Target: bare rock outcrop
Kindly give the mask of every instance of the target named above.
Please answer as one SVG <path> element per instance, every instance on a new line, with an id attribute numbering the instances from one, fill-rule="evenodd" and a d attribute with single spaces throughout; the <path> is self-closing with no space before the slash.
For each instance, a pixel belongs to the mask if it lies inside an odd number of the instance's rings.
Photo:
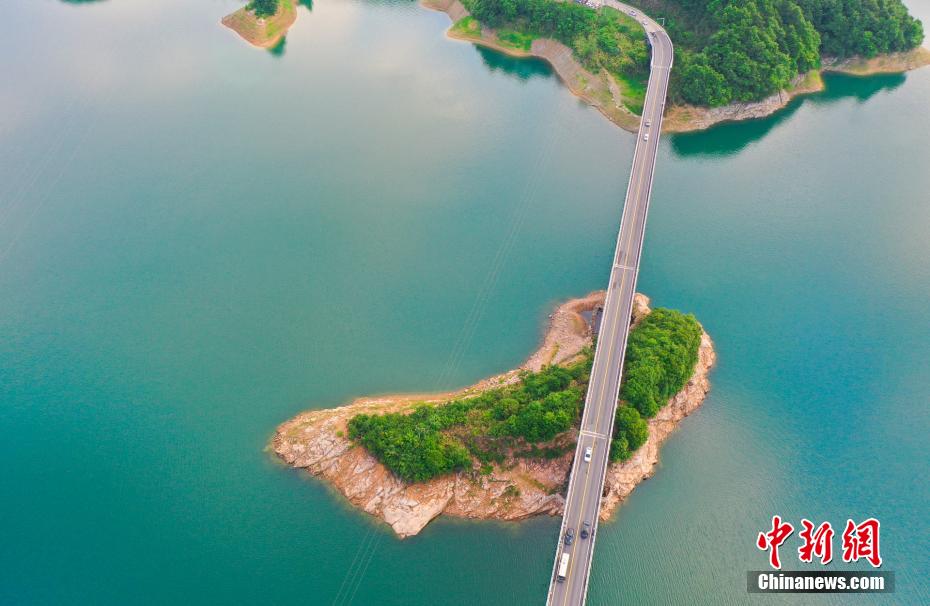
<path id="1" fill-rule="evenodd" d="M 734 103 L 718 107 L 702 107 L 687 105 L 674 105 L 669 107 L 663 122 L 663 132 L 686 132 L 706 129 L 718 123 L 748 120 L 766 117 L 787 106 L 791 100 L 800 95 L 809 94 L 823 90 L 824 86 L 819 72 L 811 72 L 796 78 L 788 89 L 782 90 L 760 101 L 741 103 Z"/>
<path id="2" fill-rule="evenodd" d="M 356 415 L 411 410 L 417 402 L 438 402 L 474 395 L 487 388 L 517 381 L 521 369 L 536 370 L 547 364 L 569 362 L 591 343 L 591 330 L 583 315 L 604 303 L 603 290 L 559 306 L 551 316 L 541 347 L 519 368 L 485 380 L 457 392 L 426 395 L 409 395 L 361 398 L 343 407 L 305 412 L 279 426 L 272 440 L 273 451 L 288 464 L 327 480 L 355 506 L 387 522 L 400 538 L 416 534 L 439 514 L 478 519 L 517 520 L 540 514 L 560 515 L 564 504 L 564 489 L 574 451 L 555 459 L 510 458 L 484 475 L 469 470 L 409 485 L 396 477 L 363 448 L 352 443 L 347 436 L 347 422 Z M 649 423 L 649 438 L 630 460 L 609 467 L 601 517 L 606 519 L 640 482 L 652 474 L 659 455 L 659 447 L 683 418 L 700 406 L 709 389 L 708 373 L 715 360 L 712 341 L 704 332 L 694 374 L 688 384 Z M 649 313 L 648 299 L 637 293 L 634 303 L 633 322 L 638 322 Z M 556 438 L 557 443 L 574 443 L 576 436 L 574 430 Z"/>

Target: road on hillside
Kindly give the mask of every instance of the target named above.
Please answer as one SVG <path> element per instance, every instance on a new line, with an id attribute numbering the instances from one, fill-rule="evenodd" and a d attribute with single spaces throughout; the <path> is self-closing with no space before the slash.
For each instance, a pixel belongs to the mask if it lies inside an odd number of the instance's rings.
<path id="1" fill-rule="evenodd" d="M 611 7 L 633 16 L 644 28 L 652 50 L 650 72 L 641 121 L 609 279 L 607 295 L 574 459 L 547 601 L 548 606 L 579 606 L 585 603 L 594 550 L 598 517 L 608 462 L 609 449 L 625 353 L 659 141 L 670 70 L 673 62 L 673 45 L 665 30 L 654 21 L 630 6 L 611 0 L 603 0 L 599 5 Z M 565 579 L 559 576 L 563 554 L 569 555 Z M 580 535 L 585 522 L 591 523 L 591 535 L 583 540 Z M 572 545 L 565 545 L 565 536 L 570 528 L 574 534 Z M 584 460 L 588 447 L 591 451 L 590 462 Z"/>

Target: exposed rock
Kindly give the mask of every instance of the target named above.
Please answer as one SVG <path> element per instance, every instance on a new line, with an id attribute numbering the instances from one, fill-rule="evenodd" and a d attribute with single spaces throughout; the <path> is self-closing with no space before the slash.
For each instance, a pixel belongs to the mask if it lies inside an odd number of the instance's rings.
<path id="1" fill-rule="evenodd" d="M 581 314 L 603 304 L 605 293 L 601 291 L 563 304 L 551 315 L 542 346 L 520 368 L 482 381 L 466 389 L 444 394 L 391 396 L 360 399 L 339 408 L 307 411 L 279 426 L 272 442 L 273 451 L 287 463 L 328 480 L 354 505 L 388 523 L 399 537 L 413 536 L 441 513 L 466 518 L 516 520 L 539 514 L 560 515 L 564 504 L 563 491 L 574 451 L 555 459 L 510 458 L 486 476 L 472 471 L 452 474 L 421 483 L 407 484 L 396 477 L 363 448 L 352 443 L 347 436 L 347 422 L 356 415 L 411 410 L 417 402 L 440 402 L 476 394 L 487 388 L 516 381 L 521 369 L 537 370 L 546 364 L 570 362 L 591 342 L 591 330 Z M 630 460 L 608 467 L 606 496 L 602 502 L 602 517 L 607 517 L 638 483 L 652 474 L 661 444 L 683 418 L 699 407 L 709 389 L 708 373 L 715 360 L 712 342 L 704 332 L 694 374 L 688 384 L 649 423 L 649 438 Z M 632 322 L 637 323 L 649 313 L 648 298 L 636 294 Z M 573 430 L 555 439 L 554 444 L 574 443 L 577 433 Z"/>
<path id="2" fill-rule="evenodd" d="M 824 89 L 823 82 L 818 72 L 810 72 L 795 79 L 790 87 L 760 101 L 745 103 L 735 103 L 719 107 L 703 107 L 687 105 L 677 105 L 669 107 L 663 120 L 663 132 L 686 132 L 706 129 L 718 123 L 737 121 L 766 117 L 785 107 L 792 99 L 800 95 L 813 93 Z"/>

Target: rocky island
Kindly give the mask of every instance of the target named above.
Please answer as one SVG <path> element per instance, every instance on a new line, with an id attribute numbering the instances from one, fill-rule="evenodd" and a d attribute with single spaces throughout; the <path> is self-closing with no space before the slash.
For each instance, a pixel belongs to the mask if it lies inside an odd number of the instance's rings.
<path id="1" fill-rule="evenodd" d="M 539 514 L 560 515 L 564 502 L 564 492 L 573 456 L 577 430 L 574 426 L 539 444 L 528 445 L 525 439 L 510 440 L 500 456 L 482 461 L 468 457 L 468 463 L 460 468 L 422 481 L 404 480 L 364 446 L 359 436 L 352 437 L 353 419 L 395 415 L 410 415 L 424 405 L 441 407 L 443 403 L 476 401 L 488 393 L 511 389 L 548 368 L 577 368 L 591 352 L 592 330 L 587 316 L 603 303 L 604 292 L 598 292 L 561 304 L 551 316 L 541 347 L 519 368 L 485 380 L 455 393 L 361 398 L 344 407 L 306 411 L 278 426 L 270 447 L 286 463 L 328 481 L 355 506 L 386 522 L 400 538 L 415 535 L 440 514 L 476 519 L 518 520 Z M 684 418 L 699 408 L 710 388 L 708 374 L 716 359 L 711 339 L 695 321 L 693 368 L 681 388 L 647 420 L 642 420 L 642 434 L 626 453 L 618 451 L 609 468 L 600 511 L 605 520 L 639 483 L 652 475 L 659 458 L 659 447 Z M 635 295 L 631 341 L 652 312 L 647 297 Z M 615 432 L 614 442 L 626 450 L 627 438 Z"/>

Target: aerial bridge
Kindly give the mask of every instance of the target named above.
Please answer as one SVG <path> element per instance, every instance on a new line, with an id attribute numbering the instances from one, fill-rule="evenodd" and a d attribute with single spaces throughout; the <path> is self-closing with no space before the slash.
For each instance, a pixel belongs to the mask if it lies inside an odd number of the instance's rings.
<path id="1" fill-rule="evenodd" d="M 633 7 L 613 0 L 595 0 L 595 6 L 609 6 L 632 16 L 644 27 L 651 50 L 650 73 L 612 265 L 610 269 L 608 286 L 574 459 L 572 466 L 547 600 L 547 606 L 580 606 L 585 604 L 598 526 L 600 507 L 609 460 L 610 445 L 617 405 L 651 192 L 670 72 L 673 61 L 673 45 L 665 30 L 654 20 L 637 12 Z"/>

